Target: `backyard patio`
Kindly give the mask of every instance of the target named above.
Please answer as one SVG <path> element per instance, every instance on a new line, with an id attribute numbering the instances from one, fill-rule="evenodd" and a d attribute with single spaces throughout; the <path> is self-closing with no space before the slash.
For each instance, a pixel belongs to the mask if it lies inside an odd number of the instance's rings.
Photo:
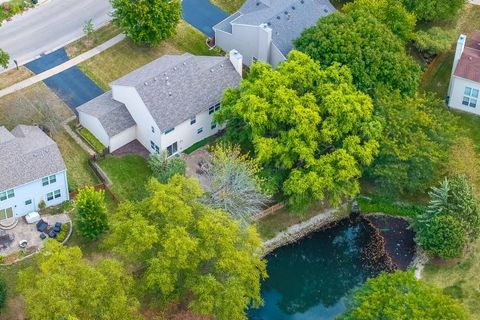
<path id="1" fill-rule="evenodd" d="M 19 218 L 18 222 L 15 227 L 9 230 L 0 230 L 0 256 L 6 257 L 21 251 L 28 254 L 36 251 L 42 248 L 44 240 L 40 235 L 45 234 L 45 239 L 48 238 L 48 233 L 55 229 L 55 224 L 58 223 L 62 224 L 71 223 L 70 217 L 64 213 L 65 214 L 51 215 L 42 215 L 41 219 L 48 224 L 48 225 L 43 232 L 37 231 L 37 223 L 28 224 L 24 218 Z"/>

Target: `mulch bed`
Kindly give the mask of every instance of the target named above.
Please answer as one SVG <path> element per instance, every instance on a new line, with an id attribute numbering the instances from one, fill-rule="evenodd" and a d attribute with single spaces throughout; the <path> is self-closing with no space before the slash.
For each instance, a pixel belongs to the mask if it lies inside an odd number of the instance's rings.
<path id="1" fill-rule="evenodd" d="M 378 229 L 385 242 L 385 249 L 393 262 L 400 270 L 406 270 L 413 260 L 416 252 L 416 245 L 414 240 L 415 232 L 409 228 L 409 222 L 404 219 L 396 217 L 388 216 L 373 215 L 365 217 L 368 220 Z"/>

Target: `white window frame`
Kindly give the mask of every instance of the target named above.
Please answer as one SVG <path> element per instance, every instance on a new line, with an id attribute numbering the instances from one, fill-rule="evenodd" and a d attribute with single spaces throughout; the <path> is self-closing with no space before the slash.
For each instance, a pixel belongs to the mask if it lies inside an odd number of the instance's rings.
<path id="1" fill-rule="evenodd" d="M 478 101 L 480 96 L 479 92 L 480 90 L 475 88 L 470 87 L 466 86 L 464 90 L 462 102 L 462 105 L 474 108 L 478 105 Z"/>

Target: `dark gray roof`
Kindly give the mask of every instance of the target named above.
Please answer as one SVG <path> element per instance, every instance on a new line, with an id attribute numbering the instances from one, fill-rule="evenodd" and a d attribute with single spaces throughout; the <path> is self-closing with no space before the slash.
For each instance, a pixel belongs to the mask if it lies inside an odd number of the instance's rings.
<path id="1" fill-rule="evenodd" d="M 293 40 L 299 36 L 303 30 L 315 24 L 319 18 L 323 17 L 335 11 L 335 9 L 328 0 L 247 0 L 239 10 L 241 14 L 235 13 L 236 18 L 231 20 L 227 19 L 214 26 L 214 29 L 218 29 L 231 33 L 231 27 L 227 24 L 241 24 L 258 26 L 265 23 L 272 29 L 272 40 L 276 47 L 286 56 L 293 48 Z"/>
<path id="2" fill-rule="evenodd" d="M 120 79 L 113 82 L 112 85 L 129 86 L 135 87 L 161 131 L 171 128 L 192 117 L 206 110 L 219 102 L 225 89 L 238 86 L 241 78 L 227 57 L 194 56 L 189 53 L 177 56 L 166 55 L 142 67 Z"/>
<path id="3" fill-rule="evenodd" d="M 4 127 L 0 127 L 0 191 L 4 191 L 39 179 L 43 177 L 57 173 L 66 169 L 65 165 L 59 150 L 55 142 L 50 138 L 38 127 L 19 125 L 10 132 Z"/>
<path id="4" fill-rule="evenodd" d="M 77 108 L 78 111 L 88 114 L 98 119 L 109 137 L 112 137 L 135 125 L 135 122 L 128 111 L 125 105 L 113 99 L 111 91 L 108 91 Z"/>

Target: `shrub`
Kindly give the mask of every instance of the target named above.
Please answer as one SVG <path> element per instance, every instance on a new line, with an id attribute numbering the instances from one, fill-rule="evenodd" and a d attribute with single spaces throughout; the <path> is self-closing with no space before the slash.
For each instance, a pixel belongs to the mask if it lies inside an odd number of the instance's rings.
<path id="1" fill-rule="evenodd" d="M 79 132 L 81 136 L 85 139 L 90 146 L 94 148 L 94 150 L 98 153 L 103 153 L 104 149 L 105 151 L 105 146 L 87 129 L 86 128 L 82 128 Z"/>
<path id="2" fill-rule="evenodd" d="M 65 223 L 61 225 L 61 230 L 57 235 L 56 241 L 63 242 L 66 238 L 70 230 L 70 224 L 66 223 Z"/>
<path id="3" fill-rule="evenodd" d="M 6 300 L 7 296 L 7 289 L 5 280 L 0 278 L 0 308 L 3 308 L 5 305 Z"/>
<path id="4" fill-rule="evenodd" d="M 41 200 L 38 205 L 39 210 L 44 210 L 46 208 L 46 204 L 45 201 Z"/>
<path id="5" fill-rule="evenodd" d="M 378 197 L 375 196 L 370 198 L 364 197 L 358 197 L 358 203 L 362 212 L 369 213 L 377 213 L 379 212 L 397 216 L 412 217 L 412 218 L 416 217 L 422 213 L 424 209 L 422 207 L 414 205 L 395 202 L 394 200 L 386 198 Z"/>
<path id="6" fill-rule="evenodd" d="M 451 48 L 454 35 L 451 31 L 444 30 L 439 27 L 433 27 L 425 31 L 417 31 L 415 38 L 415 45 L 418 50 L 426 53 L 431 55 L 435 55 L 447 51 Z"/>
<path id="7" fill-rule="evenodd" d="M 105 201 L 104 190 L 95 191 L 94 187 L 87 187 L 79 191 L 75 202 L 75 206 L 78 215 L 76 221 L 76 225 L 80 235 L 90 240 L 93 240 L 97 238 L 108 229 L 107 212 Z"/>
<path id="8" fill-rule="evenodd" d="M 166 184 L 170 179 L 170 178 L 177 174 L 181 175 L 185 175 L 186 167 L 185 161 L 180 158 L 176 156 L 168 158 L 168 155 L 166 151 L 164 151 L 159 154 L 151 154 L 148 163 L 153 173 L 153 176 L 161 182 Z"/>

